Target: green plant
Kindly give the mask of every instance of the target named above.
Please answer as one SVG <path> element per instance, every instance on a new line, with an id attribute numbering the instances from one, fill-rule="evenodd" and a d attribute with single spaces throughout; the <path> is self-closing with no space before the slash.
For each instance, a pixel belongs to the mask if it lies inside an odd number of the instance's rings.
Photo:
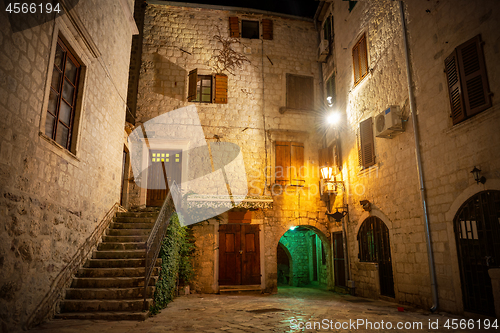
<path id="1" fill-rule="evenodd" d="M 172 301 L 175 295 L 176 285 L 178 280 L 185 284 L 189 283 L 193 270 L 191 261 L 191 257 L 194 251 L 194 245 L 192 239 L 188 236 L 190 233 L 187 228 L 180 225 L 178 216 L 174 214 L 171 219 L 161 246 L 159 255 L 162 260 L 161 268 L 159 278 L 155 286 L 154 299 L 154 303 L 150 308 L 151 314 L 156 314 L 162 309 L 166 307 L 168 303 Z"/>

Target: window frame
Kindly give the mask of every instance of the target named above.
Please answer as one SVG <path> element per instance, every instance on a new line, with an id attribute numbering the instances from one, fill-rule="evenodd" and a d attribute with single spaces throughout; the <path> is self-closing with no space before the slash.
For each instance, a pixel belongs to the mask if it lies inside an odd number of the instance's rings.
<path id="1" fill-rule="evenodd" d="M 76 107 L 79 89 L 79 83 L 81 68 L 82 66 L 62 39 L 58 35 L 55 50 L 56 54 L 61 48 L 62 56 L 62 66 L 56 65 L 55 56 L 51 66 L 52 74 L 49 85 L 49 103 L 47 104 L 45 117 L 44 134 L 65 149 L 71 151 L 73 136 L 75 119 Z M 75 65 L 75 74 L 73 82 L 66 75 L 66 67 L 69 61 Z M 58 141 L 58 134 L 59 126 L 67 127 L 66 144 Z M 70 108 L 68 123 L 61 119 L 61 105 L 68 105 Z M 65 83 L 68 83 L 73 90 L 71 105 L 64 95 L 64 91 Z M 54 111 L 50 110 L 50 100 L 52 95 L 56 95 L 56 103 Z M 47 123 L 49 120 L 49 116 L 53 118 L 52 123 L 52 133 L 47 133 Z M 54 88 L 53 83 L 55 78 L 54 73 L 60 73 L 58 87 Z"/>
<path id="2" fill-rule="evenodd" d="M 228 98 L 228 76 L 224 74 L 198 74 L 198 67 L 188 72 L 188 77 L 187 81 L 188 85 L 187 94 L 187 101 L 191 102 L 209 104 L 227 104 Z M 203 84 L 203 80 L 210 80 L 210 101 L 203 101 L 203 95 L 202 90 Z M 196 83 L 192 81 L 196 79 Z"/>
<path id="3" fill-rule="evenodd" d="M 353 74 L 354 86 L 357 86 L 367 76 L 369 72 L 368 61 L 368 50 L 366 38 L 366 33 L 363 33 L 356 43 L 352 48 L 353 70 Z M 364 59 L 363 57 L 360 51 L 364 51 Z M 365 68 L 363 69 L 363 64 Z"/>
<path id="4" fill-rule="evenodd" d="M 261 37 L 261 31 L 260 26 L 261 24 L 259 20 L 253 20 L 245 19 L 241 19 L 241 38 L 252 39 L 260 39 Z M 256 24 L 257 32 L 257 33 L 256 37 L 249 37 L 245 36 L 245 30 L 244 23 L 251 24 L 249 23 Z M 247 25 L 246 29 L 248 30 L 249 28 Z M 252 30 L 256 28 L 254 27 L 253 27 Z"/>
<path id="5" fill-rule="evenodd" d="M 197 75 L 196 96 L 196 98 L 190 102 L 207 103 L 212 103 L 213 101 L 213 79 L 212 75 Z M 203 93 L 203 88 L 206 86 L 203 86 L 203 81 L 209 81 L 210 94 L 209 95 L 210 96 L 209 101 L 204 101 L 203 98 L 204 95 L 206 96 L 208 94 L 204 94 Z"/>

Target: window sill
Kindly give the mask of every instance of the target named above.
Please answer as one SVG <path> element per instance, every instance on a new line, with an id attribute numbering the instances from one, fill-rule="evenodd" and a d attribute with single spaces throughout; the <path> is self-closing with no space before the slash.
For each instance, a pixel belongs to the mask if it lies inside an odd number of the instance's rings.
<path id="1" fill-rule="evenodd" d="M 80 159 L 74 154 L 63 147 L 54 140 L 45 135 L 43 132 L 39 132 L 39 136 L 44 140 L 40 140 L 45 143 L 43 145 L 57 155 L 63 158 L 67 161 L 75 166 L 77 166 L 80 161 Z"/>
<path id="2" fill-rule="evenodd" d="M 370 174 L 373 172 L 378 172 L 379 168 L 379 163 L 377 163 L 373 165 L 363 169 L 359 170 L 357 174 L 358 177 L 362 177 Z"/>
<path id="3" fill-rule="evenodd" d="M 471 117 L 466 119 L 459 123 L 454 125 L 450 128 L 443 130 L 444 133 L 450 135 L 455 135 L 464 131 L 468 131 L 480 124 L 484 122 L 488 122 L 493 119 L 499 116 L 499 112 L 496 112 L 500 110 L 500 104 L 496 104 L 488 109 Z"/>
<path id="4" fill-rule="evenodd" d="M 286 113 L 284 112 L 293 113 L 297 113 L 301 114 L 308 113 L 315 113 L 315 110 L 313 109 L 296 109 L 285 107 L 280 107 L 279 109 L 279 113 L 282 114 Z"/>
<path id="5" fill-rule="evenodd" d="M 371 78 L 373 74 L 373 69 L 369 69 L 368 74 L 357 84 L 352 86 L 352 87 L 349 92 L 349 93 L 353 93 L 357 90 L 358 90 L 363 86 L 365 85 L 368 80 L 369 82 L 369 78 Z"/>

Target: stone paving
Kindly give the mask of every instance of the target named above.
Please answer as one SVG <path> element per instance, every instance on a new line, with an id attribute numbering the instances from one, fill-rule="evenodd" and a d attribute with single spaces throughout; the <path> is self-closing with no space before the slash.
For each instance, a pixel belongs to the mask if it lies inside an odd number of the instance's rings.
<path id="1" fill-rule="evenodd" d="M 441 313 L 431 314 L 430 312 L 405 306 L 403 312 L 398 311 L 399 304 L 335 293 L 315 288 L 280 287 L 278 295 L 253 295 L 237 296 L 206 294 L 195 294 L 178 297 L 157 315 L 143 322 L 128 321 L 54 320 L 31 330 L 29 332 L 72 333 L 82 332 L 123 333 L 201 332 L 213 333 L 217 332 L 230 333 L 257 332 L 382 332 L 390 331 L 395 332 L 417 331 L 422 332 L 443 332 L 458 331 L 442 327 L 448 319 L 466 320 L 464 317 Z M 421 328 L 416 327 L 413 329 L 397 328 L 398 321 L 407 327 L 421 323 Z M 439 329 L 429 329 L 429 323 L 439 322 Z M 307 322 L 313 325 L 316 320 L 316 329 L 308 329 Z M 477 332 L 477 329 L 458 330 L 464 332 Z M 357 320 L 364 320 L 363 325 L 355 326 Z M 371 329 L 365 325 L 368 321 L 373 325 Z M 387 325 L 392 324 L 392 329 Z"/>

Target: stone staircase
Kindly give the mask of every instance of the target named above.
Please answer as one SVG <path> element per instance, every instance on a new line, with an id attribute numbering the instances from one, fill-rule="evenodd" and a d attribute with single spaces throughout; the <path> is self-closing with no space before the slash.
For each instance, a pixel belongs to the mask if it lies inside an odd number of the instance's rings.
<path id="1" fill-rule="evenodd" d="M 153 211 L 146 212 L 118 212 L 106 231 L 97 249 L 83 267 L 74 275 L 70 288 L 66 288 L 64 300 L 60 301 L 60 312 L 54 318 L 67 319 L 137 320 L 144 320 L 149 316 L 149 311 L 143 311 L 144 303 L 145 247 L 146 241 L 154 224 L 158 213 Z M 151 306 L 155 285 L 159 274 L 161 259 L 157 259 L 147 290 L 147 301 Z"/>

